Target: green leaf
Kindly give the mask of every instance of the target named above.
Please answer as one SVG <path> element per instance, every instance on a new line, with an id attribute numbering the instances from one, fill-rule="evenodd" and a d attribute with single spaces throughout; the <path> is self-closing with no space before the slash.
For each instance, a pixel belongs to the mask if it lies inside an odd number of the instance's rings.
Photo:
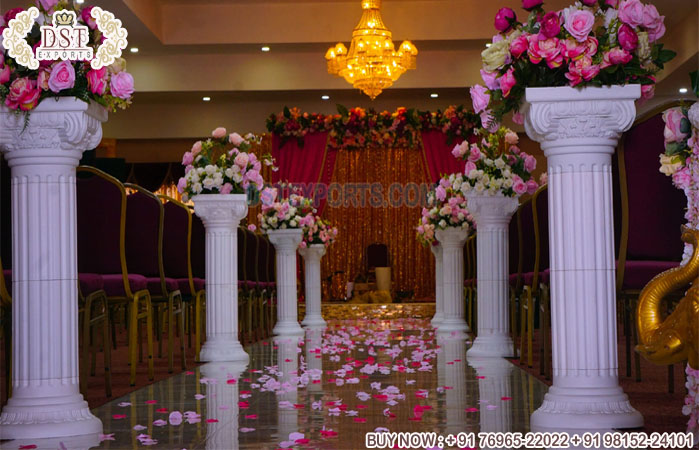
<path id="1" fill-rule="evenodd" d="M 286 119 L 290 119 L 291 118 L 291 114 L 289 109 L 286 105 L 283 110 L 283 114 Z"/>
<path id="2" fill-rule="evenodd" d="M 664 64 L 676 57 L 677 53 L 674 51 L 661 49 L 659 52 L 658 57 L 658 61 Z"/>
<path id="3" fill-rule="evenodd" d="M 338 113 L 340 114 L 342 118 L 346 118 L 349 117 L 349 112 L 347 108 L 343 105 L 339 104 L 336 105 Z"/>
<path id="4" fill-rule="evenodd" d="M 670 156 L 671 156 L 682 153 L 686 147 L 686 141 L 682 141 L 684 142 L 671 142 L 666 144 L 666 151 L 665 153 Z"/>

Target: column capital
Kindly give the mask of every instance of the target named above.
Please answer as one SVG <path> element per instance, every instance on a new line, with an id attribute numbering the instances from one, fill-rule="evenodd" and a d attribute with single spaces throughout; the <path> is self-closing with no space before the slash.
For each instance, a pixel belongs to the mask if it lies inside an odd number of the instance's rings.
<path id="1" fill-rule="evenodd" d="M 326 248 L 324 244 L 312 244 L 304 248 L 299 248 L 299 252 L 304 259 L 304 260 L 308 259 L 319 260 L 324 256 L 326 252 Z"/>
<path id="2" fill-rule="evenodd" d="M 248 211 L 247 198 L 246 194 L 202 194 L 192 197 L 194 204 L 194 210 L 197 216 L 199 216 L 207 227 L 212 226 L 223 226 L 237 224 L 240 220 L 246 216 Z"/>
<path id="3" fill-rule="evenodd" d="M 502 195 L 485 195 L 474 193 L 468 193 L 466 196 L 468 209 L 474 217 L 479 228 L 483 225 L 487 225 L 500 223 L 506 225 L 509 223 L 512 215 L 517 209 L 519 205 L 519 197 L 506 197 Z"/>
<path id="4" fill-rule="evenodd" d="M 468 229 L 464 229 L 460 227 L 448 227 L 442 230 L 440 229 L 436 230 L 436 236 L 443 250 L 450 248 L 458 248 L 463 247 L 463 245 L 468 236 Z"/>
<path id="5" fill-rule="evenodd" d="M 266 230 L 270 241 L 279 250 L 288 250 L 295 251 L 302 240 L 302 228 L 286 228 L 288 229 Z"/>

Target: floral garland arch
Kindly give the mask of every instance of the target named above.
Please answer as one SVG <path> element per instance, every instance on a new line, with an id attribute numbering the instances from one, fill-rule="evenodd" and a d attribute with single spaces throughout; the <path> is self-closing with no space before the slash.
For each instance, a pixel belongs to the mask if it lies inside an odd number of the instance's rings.
<path id="1" fill-rule="evenodd" d="M 350 109 L 338 104 L 338 114 L 330 115 L 302 112 L 297 108 L 285 108 L 280 114 L 271 114 L 266 123 L 269 132 L 279 135 L 282 139 L 282 144 L 290 139 L 297 139 L 299 146 L 303 147 L 303 139 L 306 134 L 316 132 L 329 132 L 328 147 L 334 149 L 357 150 L 369 147 L 396 148 L 421 148 L 420 132 L 436 130 L 446 134 L 450 145 L 459 137 L 468 135 L 481 126 L 480 116 L 462 105 L 449 107 L 444 111 L 439 110 L 432 112 L 401 107 L 393 112 L 386 111 L 378 112 L 374 110 L 357 107 Z"/>

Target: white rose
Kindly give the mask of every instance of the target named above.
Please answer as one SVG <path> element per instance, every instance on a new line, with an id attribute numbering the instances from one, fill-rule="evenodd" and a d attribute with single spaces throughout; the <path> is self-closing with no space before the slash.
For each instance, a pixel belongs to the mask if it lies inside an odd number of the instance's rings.
<path id="1" fill-rule="evenodd" d="M 241 183 L 243 179 L 243 176 L 238 172 L 239 173 L 234 173 L 232 177 L 231 177 L 235 183 Z"/>
<path id="2" fill-rule="evenodd" d="M 506 39 L 493 43 L 482 52 L 481 54 L 483 61 L 485 70 L 489 72 L 497 71 L 505 65 L 509 51 L 510 42 Z"/>
<path id="3" fill-rule="evenodd" d="M 439 222 L 439 226 L 442 228 L 446 228 L 447 224 L 445 220 L 443 219 Z"/>
<path id="4" fill-rule="evenodd" d="M 461 191 L 464 195 L 471 190 L 471 186 L 470 183 L 465 183 L 467 182 L 463 183 L 461 187 Z"/>
<path id="5" fill-rule="evenodd" d="M 493 160 L 489 158 L 485 158 L 485 160 L 484 161 L 487 166 L 492 166 L 494 165 L 494 161 Z"/>
<path id="6" fill-rule="evenodd" d="M 212 165 L 207 165 L 204 170 L 207 174 L 208 175 L 212 175 L 216 172 L 217 168 L 216 166 Z"/>
<path id="7" fill-rule="evenodd" d="M 213 188 L 214 182 L 213 178 L 209 177 L 206 177 L 203 181 L 203 186 L 208 189 L 211 189 L 212 186 Z"/>
<path id="8" fill-rule="evenodd" d="M 505 161 L 501 158 L 499 158 L 494 161 L 495 168 L 502 169 L 505 167 Z"/>
<path id="9" fill-rule="evenodd" d="M 481 193 L 485 190 L 485 186 L 480 182 L 477 182 L 474 187 L 475 191 Z"/>
<path id="10" fill-rule="evenodd" d="M 478 171 L 477 169 L 473 169 L 469 172 L 468 177 L 470 179 L 476 179 L 478 175 Z"/>
<path id="11" fill-rule="evenodd" d="M 225 170 L 225 173 L 226 177 L 231 178 L 233 178 L 234 172 L 232 168 L 229 168 Z"/>
<path id="12" fill-rule="evenodd" d="M 292 227 L 296 227 L 297 225 L 297 221 L 292 219 L 289 223 L 290 226 Z"/>
<path id="13" fill-rule="evenodd" d="M 204 168 L 199 167 L 199 168 L 196 169 L 197 173 L 200 175 L 204 174 L 205 172 Z"/>
<path id="14" fill-rule="evenodd" d="M 456 179 L 453 184 L 453 189 L 459 191 L 457 190 L 461 190 L 460 189 L 462 182 L 460 178 L 458 179 Z"/>
<path id="15" fill-rule="evenodd" d="M 504 187 L 508 189 L 512 187 L 513 183 L 512 179 L 511 178 L 507 178 L 503 180 L 502 185 Z"/>
<path id="16" fill-rule="evenodd" d="M 507 178 L 511 176 L 511 172 L 509 168 L 504 170 L 503 169 L 502 175 L 503 173 L 503 177 Z"/>
<path id="17" fill-rule="evenodd" d="M 197 182 L 193 184 L 192 189 L 194 192 L 198 194 L 202 192 L 202 184 Z"/>

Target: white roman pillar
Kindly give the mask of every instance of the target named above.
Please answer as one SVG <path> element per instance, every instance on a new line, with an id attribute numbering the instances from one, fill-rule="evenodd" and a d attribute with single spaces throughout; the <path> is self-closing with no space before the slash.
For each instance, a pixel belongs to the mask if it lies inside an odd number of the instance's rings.
<path id="1" fill-rule="evenodd" d="M 442 264 L 443 264 L 442 255 L 442 246 L 438 244 L 436 245 L 431 245 L 431 250 L 435 258 L 435 303 L 436 311 L 434 316 L 431 321 L 431 325 L 435 328 L 439 327 L 444 319 L 443 283 Z"/>
<path id="2" fill-rule="evenodd" d="M 301 324 L 305 327 L 324 327 L 328 325 L 323 318 L 321 308 L 321 290 L 320 267 L 320 261 L 326 250 L 325 245 L 321 244 L 313 244 L 305 248 L 299 249 L 299 253 L 302 255 L 305 263 L 305 281 L 306 305 L 305 316 Z"/>
<path id="3" fill-rule="evenodd" d="M 513 345 L 509 330 L 510 322 L 509 318 L 508 245 L 508 225 L 519 204 L 518 198 L 505 197 L 501 195 L 491 196 L 469 193 L 467 197 L 467 206 L 476 221 L 478 233 L 477 246 L 477 272 L 478 306 L 477 310 L 478 332 L 473 345 L 467 352 L 469 357 L 512 357 Z"/>
<path id="4" fill-rule="evenodd" d="M 77 233 L 76 228 L 76 168 L 84 150 L 96 148 L 102 137 L 101 123 L 107 120 L 107 110 L 96 104 L 89 104 L 72 97 L 46 99 L 32 111 L 26 123 L 24 114 L 0 106 L 0 148 L 11 169 L 12 197 L 11 201 L 13 260 L 12 350 L 13 354 L 12 381 L 12 394 L 0 417 L 0 439 L 28 439 L 97 434 L 102 431 L 102 424 L 90 411 L 79 390 L 78 349 Z"/>
<path id="5" fill-rule="evenodd" d="M 206 384 L 206 416 L 201 418 L 203 423 L 207 419 L 217 419 L 217 423 L 206 423 L 206 449 L 214 450 L 221 449 L 239 449 L 239 379 L 241 375 L 247 368 L 247 362 L 212 362 L 203 365 L 199 368 L 201 376 L 214 380 Z M 235 384 L 227 381 L 235 379 Z"/>
<path id="6" fill-rule="evenodd" d="M 443 263 L 442 267 L 443 281 L 443 299 L 444 319 L 439 327 L 438 332 L 443 335 L 448 335 L 464 337 L 471 331 L 464 318 L 464 285 L 463 246 L 468 235 L 468 231 L 459 227 L 450 227 L 444 230 L 436 230 L 436 236 L 442 248 Z"/>
<path id="7" fill-rule="evenodd" d="M 238 330 L 238 266 L 237 231 L 240 220 L 248 214 L 247 198 L 245 194 L 201 194 L 193 197 L 195 214 L 201 218 L 206 230 L 206 340 L 200 352 L 200 361 L 206 362 L 221 361 L 249 361 L 249 357 L 240 344 Z"/>
<path id="8" fill-rule="evenodd" d="M 297 284 L 296 251 L 302 239 L 302 229 L 290 229 L 268 230 L 267 233 L 276 250 L 277 296 L 278 300 L 277 315 L 277 322 L 273 330 L 274 335 L 295 336 L 303 336 L 304 332 L 298 322 Z"/>
<path id="9" fill-rule="evenodd" d="M 553 368 L 553 386 L 549 389 L 542 406 L 531 416 L 532 429 L 585 429 L 634 428 L 643 426 L 643 418 L 630 404 L 618 383 L 617 329 L 611 157 L 622 133 L 630 128 L 635 118 L 634 100 L 640 97 L 640 85 L 578 88 L 564 87 L 526 89 L 525 125 L 528 136 L 539 142 L 548 159 L 549 226 L 551 277 L 551 297 Z"/>

